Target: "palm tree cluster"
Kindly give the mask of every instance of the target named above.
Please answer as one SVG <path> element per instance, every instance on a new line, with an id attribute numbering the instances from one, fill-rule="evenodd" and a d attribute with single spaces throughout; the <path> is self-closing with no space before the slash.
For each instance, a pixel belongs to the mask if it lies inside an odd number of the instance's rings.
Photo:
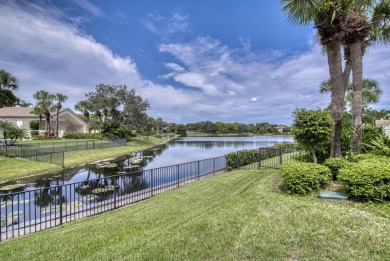
<path id="1" fill-rule="evenodd" d="M 45 117 L 46 123 L 46 132 L 50 134 L 51 128 L 51 122 L 50 120 L 52 112 L 56 112 L 56 135 L 58 138 L 59 120 L 59 113 L 62 108 L 62 103 L 65 102 L 68 97 L 65 95 L 60 93 L 52 94 L 45 90 L 41 90 L 32 95 L 35 100 L 36 100 L 36 104 L 33 108 L 32 113 L 39 116 L 40 123 L 43 117 Z"/>
<path id="2" fill-rule="evenodd" d="M 368 46 L 379 41 L 387 43 L 390 38 L 389 30 L 390 6 L 390 0 L 375 1 L 373 0 L 282 0 L 283 10 L 288 13 L 288 18 L 291 22 L 301 24 L 307 24 L 314 23 L 320 42 L 324 46 L 327 55 L 330 78 L 331 94 L 331 114 L 333 119 L 332 136 L 330 152 L 331 157 L 341 157 L 341 133 L 345 94 L 349 78 L 352 70 L 352 112 L 355 131 L 352 143 L 352 150 L 357 153 L 361 153 L 362 125 L 362 113 L 363 67 L 362 58 Z M 344 52 L 345 65 L 343 72 L 341 49 L 343 46 Z"/>

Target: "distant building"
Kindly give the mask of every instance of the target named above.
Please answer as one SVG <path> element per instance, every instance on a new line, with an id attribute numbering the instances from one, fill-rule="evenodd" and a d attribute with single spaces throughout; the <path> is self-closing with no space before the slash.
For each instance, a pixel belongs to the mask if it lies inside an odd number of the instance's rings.
<path id="1" fill-rule="evenodd" d="M 280 125 L 276 127 L 277 132 L 283 134 L 289 134 L 291 129 L 289 126 L 281 125 Z"/>
<path id="2" fill-rule="evenodd" d="M 389 137 L 390 137 L 390 120 L 376 120 L 375 123 L 376 126 L 382 127 L 383 130 L 385 134 Z"/>
<path id="3" fill-rule="evenodd" d="M 35 120 L 39 120 L 39 116 L 31 113 L 33 109 L 32 107 L 7 107 L 5 108 L 0 108 L 0 118 L 5 121 L 9 122 L 15 126 L 22 128 L 26 130 L 30 130 L 30 121 Z M 88 124 L 77 115 L 73 111 L 68 108 L 62 108 L 59 113 L 59 129 L 58 136 L 62 137 L 64 133 L 69 131 L 73 131 L 81 133 L 88 133 Z M 56 112 L 51 114 L 50 120 L 51 128 L 54 129 L 56 128 Z M 44 116 L 40 123 L 39 127 L 39 131 L 42 132 L 46 129 L 46 121 Z"/>

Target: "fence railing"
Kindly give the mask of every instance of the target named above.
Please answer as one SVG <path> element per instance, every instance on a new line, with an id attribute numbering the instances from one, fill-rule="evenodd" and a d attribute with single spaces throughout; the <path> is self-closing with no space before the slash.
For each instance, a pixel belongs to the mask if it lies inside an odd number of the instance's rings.
<path id="1" fill-rule="evenodd" d="M 0 227 L 1 241 L 53 227 L 81 218 L 101 213 L 140 201 L 154 196 L 160 193 L 178 188 L 186 184 L 208 176 L 227 171 L 229 163 L 229 157 L 223 156 L 214 158 L 179 164 L 170 166 L 132 172 L 121 172 L 117 175 L 63 185 L 50 185 L 50 183 L 36 184 L 36 187 L 42 186 L 42 188 L 13 193 L 5 193 L 4 188 L 0 188 L 1 197 L 1 222 Z M 277 168 L 284 162 L 292 160 L 294 155 L 299 155 L 297 150 L 284 150 L 268 148 L 255 149 L 253 156 L 249 162 L 238 162 L 236 166 L 238 169 L 253 170 L 264 167 L 271 168 Z M 18 184 L 23 189 L 23 184 Z M 243 152 L 237 152 L 238 155 Z"/>
<path id="2" fill-rule="evenodd" d="M 104 148 L 123 146 L 127 144 L 126 139 L 112 139 L 108 140 L 97 140 L 77 141 L 63 142 L 41 143 L 21 144 L 10 146 L 6 145 L 4 146 L 0 146 L 0 152 L 6 154 L 11 154 L 17 157 L 25 158 L 30 160 L 37 161 L 46 162 L 59 165 L 63 167 L 64 165 L 64 152 L 70 151 L 81 150 Z"/>

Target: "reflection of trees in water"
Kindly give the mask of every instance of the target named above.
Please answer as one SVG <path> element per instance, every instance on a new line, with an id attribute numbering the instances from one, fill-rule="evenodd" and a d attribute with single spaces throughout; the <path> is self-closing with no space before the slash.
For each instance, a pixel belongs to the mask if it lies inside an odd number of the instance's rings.
<path id="1" fill-rule="evenodd" d="M 120 185 L 120 194 L 123 195 L 146 189 L 148 185 L 142 174 L 143 173 L 141 170 L 140 172 L 136 172 L 132 174 L 128 175 L 124 175 L 118 178 L 120 178 L 120 179 L 117 184 Z"/>
<path id="2" fill-rule="evenodd" d="M 50 182 L 49 178 L 44 180 L 43 179 L 41 185 L 45 188 L 38 190 L 37 189 L 34 193 L 35 199 L 35 204 L 39 207 L 41 208 L 46 207 L 53 204 L 55 205 L 59 205 L 65 203 L 66 203 L 67 199 L 65 197 L 62 193 L 62 186 L 50 187 L 51 180 Z M 55 185 L 59 185 L 58 182 L 58 178 L 57 180 L 57 184 Z"/>

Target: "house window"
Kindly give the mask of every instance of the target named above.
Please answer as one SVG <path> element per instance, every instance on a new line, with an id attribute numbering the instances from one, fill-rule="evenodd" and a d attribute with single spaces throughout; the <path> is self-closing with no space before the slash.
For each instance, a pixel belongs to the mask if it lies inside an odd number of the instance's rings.
<path id="1" fill-rule="evenodd" d="M 16 124 L 18 126 L 16 127 L 22 128 L 23 126 L 23 121 L 17 120 Z"/>

